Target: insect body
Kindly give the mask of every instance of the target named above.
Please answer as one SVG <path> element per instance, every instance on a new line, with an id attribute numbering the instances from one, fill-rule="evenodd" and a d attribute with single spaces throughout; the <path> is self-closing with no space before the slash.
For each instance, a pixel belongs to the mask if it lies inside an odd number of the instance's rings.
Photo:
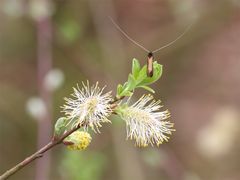
<path id="1" fill-rule="evenodd" d="M 153 75 L 153 53 L 151 52 L 148 53 L 147 64 L 147 75 L 148 77 L 152 77 Z"/>
<path id="2" fill-rule="evenodd" d="M 153 64 L 153 59 L 154 61 L 153 54 L 173 44 L 178 40 L 185 35 L 187 31 L 191 28 L 192 24 L 189 25 L 182 34 L 181 34 L 174 40 L 159 48 L 153 51 L 151 51 L 146 48 L 140 44 L 136 41 L 131 38 L 111 17 L 109 17 L 112 22 L 119 31 L 129 40 L 137 46 L 139 47 L 143 50 L 148 53 L 147 58 L 147 72 L 146 72 L 148 77 L 152 77 L 154 73 Z"/>

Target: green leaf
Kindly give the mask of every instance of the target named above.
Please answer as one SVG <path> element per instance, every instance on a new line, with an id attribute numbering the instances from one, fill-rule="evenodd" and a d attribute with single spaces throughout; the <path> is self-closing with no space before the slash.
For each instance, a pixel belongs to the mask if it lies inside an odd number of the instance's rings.
<path id="1" fill-rule="evenodd" d="M 141 81 L 138 85 L 138 86 L 149 85 L 153 83 L 159 79 L 161 77 L 162 73 L 162 65 L 159 64 L 155 61 L 153 65 L 153 71 L 154 69 L 153 73 L 154 72 L 152 77 L 147 77 L 146 75 L 146 78 Z"/>
<path id="2" fill-rule="evenodd" d="M 162 65 L 158 64 L 157 61 L 153 62 L 153 75 L 152 77 L 148 77 L 147 74 L 147 65 L 145 65 L 141 68 L 139 61 L 137 59 L 133 59 L 132 64 L 132 74 L 129 74 L 128 79 L 128 81 L 123 84 L 125 85 L 121 85 L 119 84 L 117 88 L 117 97 L 119 98 L 123 96 L 132 96 L 133 92 L 134 92 L 135 88 L 143 88 L 150 92 L 154 93 L 154 90 L 148 86 L 156 81 L 161 77 L 162 73 Z"/>
<path id="3" fill-rule="evenodd" d="M 119 97 L 126 96 L 132 96 L 133 92 L 132 92 L 128 90 L 124 90 L 119 96 Z"/>
<path id="4" fill-rule="evenodd" d="M 126 103 L 124 104 L 118 105 L 114 110 L 114 112 L 118 114 L 120 117 L 122 115 L 128 106 Z"/>
<path id="5" fill-rule="evenodd" d="M 136 81 L 137 81 L 137 84 L 141 83 L 146 77 L 147 79 L 147 65 L 144 65 L 142 69 L 140 70 Z"/>
<path id="6" fill-rule="evenodd" d="M 127 88 L 128 84 L 128 82 L 125 82 L 123 86 L 123 91 Z"/>
<path id="7" fill-rule="evenodd" d="M 58 119 L 55 124 L 54 132 L 54 136 L 57 137 L 64 133 L 64 131 L 65 131 L 67 127 L 66 126 L 69 121 L 68 120 L 66 117 L 62 117 Z"/>
<path id="8" fill-rule="evenodd" d="M 117 95 L 120 95 L 123 90 L 123 86 L 120 84 L 118 84 L 117 89 Z"/>
<path id="9" fill-rule="evenodd" d="M 127 90 L 131 90 L 130 91 L 134 89 L 136 86 L 136 81 L 133 75 L 131 74 L 130 73 L 128 77 L 127 88 L 126 86 Z"/>
<path id="10" fill-rule="evenodd" d="M 152 93 L 155 93 L 155 91 L 151 88 L 147 86 L 139 86 L 139 87 L 144 89 Z"/>
<path id="11" fill-rule="evenodd" d="M 141 69 L 140 64 L 138 60 L 134 58 L 132 62 L 132 74 L 136 79 L 138 75 L 140 70 Z"/>
<path id="12" fill-rule="evenodd" d="M 126 91 L 124 94 L 124 96 L 132 96 L 133 94 L 134 93 L 130 91 Z"/>

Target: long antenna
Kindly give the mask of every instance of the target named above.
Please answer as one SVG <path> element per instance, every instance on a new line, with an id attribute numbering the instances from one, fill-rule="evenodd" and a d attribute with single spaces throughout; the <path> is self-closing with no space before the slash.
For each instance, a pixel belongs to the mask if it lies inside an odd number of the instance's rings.
<path id="1" fill-rule="evenodd" d="M 109 16 L 109 18 L 111 21 L 115 26 L 126 38 L 139 47 L 148 53 L 151 52 L 151 51 L 146 48 L 131 38 L 118 24 Z"/>
<path id="2" fill-rule="evenodd" d="M 189 31 L 193 24 L 192 22 L 186 29 L 185 29 L 183 33 L 182 33 L 174 40 L 159 48 L 153 51 L 151 51 L 146 48 L 130 37 L 116 22 L 109 16 L 109 18 L 111 21 L 115 26 L 126 38 L 139 47 L 148 53 L 155 53 L 163 49 L 168 47 L 173 44 L 180 39 Z"/>
<path id="3" fill-rule="evenodd" d="M 182 34 L 181 34 L 174 40 L 159 48 L 151 52 L 154 53 L 155 53 L 163 49 L 168 47 L 173 44 L 180 39 L 189 31 L 193 24 L 192 22 L 184 31 Z"/>

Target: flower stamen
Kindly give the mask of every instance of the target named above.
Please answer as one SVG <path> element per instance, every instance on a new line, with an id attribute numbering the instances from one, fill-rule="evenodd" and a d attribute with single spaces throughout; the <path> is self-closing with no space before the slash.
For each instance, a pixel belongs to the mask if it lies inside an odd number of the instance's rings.
<path id="1" fill-rule="evenodd" d="M 81 89 L 77 84 L 77 88 L 73 88 L 74 92 L 72 95 L 73 98 L 65 98 L 66 104 L 62 107 L 65 114 L 69 119 L 69 123 L 72 123 L 74 127 L 75 126 L 81 124 L 85 124 L 85 128 L 86 130 L 89 126 L 90 127 L 96 132 L 100 132 L 98 128 L 101 127 L 101 122 L 111 122 L 106 118 L 112 114 L 112 110 L 110 102 L 112 101 L 111 91 L 105 94 L 103 94 L 103 92 L 104 88 L 99 88 L 98 86 L 98 82 L 94 85 L 90 87 L 88 80 L 86 84 L 82 83 L 83 87 Z"/>

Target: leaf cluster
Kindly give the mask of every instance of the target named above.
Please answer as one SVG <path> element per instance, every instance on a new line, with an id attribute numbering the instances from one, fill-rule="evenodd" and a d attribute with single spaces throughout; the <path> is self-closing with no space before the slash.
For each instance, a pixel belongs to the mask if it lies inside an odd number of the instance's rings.
<path id="1" fill-rule="evenodd" d="M 129 74 L 127 82 L 126 82 L 122 85 L 123 84 L 119 84 L 117 88 L 117 98 L 120 98 L 126 96 L 131 96 L 136 88 L 142 88 L 151 92 L 151 93 L 155 93 L 155 91 L 151 88 L 149 86 L 160 78 L 162 74 L 162 65 L 156 62 L 155 60 L 153 63 L 153 72 L 154 72 L 152 77 L 148 77 L 147 74 L 147 65 L 144 65 L 142 68 L 138 60 L 134 58 L 132 62 L 132 72 Z"/>

